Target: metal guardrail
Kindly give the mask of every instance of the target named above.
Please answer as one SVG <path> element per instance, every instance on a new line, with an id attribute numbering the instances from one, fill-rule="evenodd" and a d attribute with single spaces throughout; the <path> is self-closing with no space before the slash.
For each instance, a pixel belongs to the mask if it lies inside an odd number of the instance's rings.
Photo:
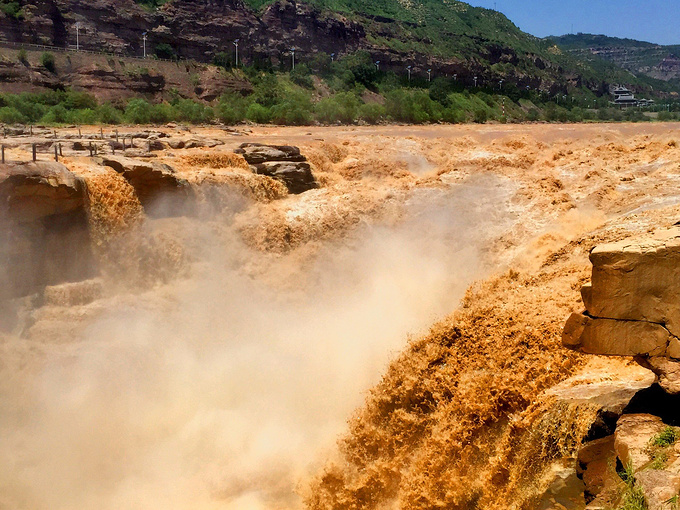
<path id="1" fill-rule="evenodd" d="M 164 59 L 153 56 L 149 56 L 145 57 L 141 56 L 122 53 L 114 53 L 102 51 L 97 51 L 85 49 L 77 49 L 71 46 L 67 47 L 52 46 L 32 43 L 19 43 L 0 39 L 0 46 L 20 49 L 24 48 L 59 52 L 64 53 L 82 53 L 119 58 L 122 58 L 156 62 L 155 61 L 176 63 L 181 61 L 188 62 L 191 60 L 180 57 L 177 59 Z"/>

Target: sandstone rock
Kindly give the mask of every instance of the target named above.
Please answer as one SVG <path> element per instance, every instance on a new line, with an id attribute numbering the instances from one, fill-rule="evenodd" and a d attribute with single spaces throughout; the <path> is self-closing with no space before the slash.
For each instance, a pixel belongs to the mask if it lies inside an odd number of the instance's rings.
<path id="1" fill-rule="evenodd" d="M 597 412 L 590 426 L 585 440 L 590 441 L 612 435 L 615 430 L 617 421 L 629 405 L 637 396 L 651 387 L 654 382 L 654 375 L 643 369 L 635 367 L 629 370 L 616 370 L 610 371 L 608 365 L 584 368 L 584 374 L 588 374 L 584 379 L 582 374 L 577 374 L 548 390 L 548 394 L 569 405 L 581 405 Z"/>
<path id="2" fill-rule="evenodd" d="M 283 146 L 267 145 L 256 143 L 245 143 L 233 152 L 242 155 L 247 162 L 252 165 L 256 165 L 267 162 L 281 162 L 285 161 L 292 162 L 303 162 L 307 160 L 300 152 L 299 148 L 291 146 Z"/>
<path id="3" fill-rule="evenodd" d="M 11 217 L 13 221 L 24 222 L 32 222 L 45 217 L 64 214 L 79 210 L 83 210 L 86 198 L 84 181 L 76 176 L 60 163 L 52 162 L 28 162 L 30 163 L 0 164 L 0 211 Z"/>
<path id="4" fill-rule="evenodd" d="M 635 482 L 643 491 L 647 500 L 648 510 L 675 510 L 676 506 L 672 502 L 672 498 L 676 497 L 680 490 L 680 474 L 669 470 L 647 469 L 635 474 Z"/>
<path id="5" fill-rule="evenodd" d="M 674 394 L 680 394 L 680 362 L 664 358 L 659 358 L 635 357 L 636 361 L 642 366 L 652 371 L 657 377 L 658 383 L 667 393 Z"/>
<path id="6" fill-rule="evenodd" d="M 634 321 L 628 321 L 594 318 L 581 314 L 573 314 L 568 320 L 563 333 L 563 345 L 590 354 L 601 354 L 617 356 L 635 356 L 639 355 L 652 356 L 662 356 L 666 355 L 672 336 L 662 325 L 648 322 Z"/>
<path id="7" fill-rule="evenodd" d="M 100 279 L 87 280 L 87 281 L 64 284 L 46 287 L 43 292 L 43 304 L 55 306 L 75 306 L 89 304 L 102 296 L 103 290 L 103 285 Z"/>
<path id="8" fill-rule="evenodd" d="M 599 505 L 605 507 L 613 508 L 613 503 L 617 498 L 622 482 L 616 471 L 616 452 L 614 446 L 615 436 L 611 435 L 588 443 L 579 451 L 577 473 L 585 485 L 585 497 L 589 509 Z"/>
<path id="9" fill-rule="evenodd" d="M 656 436 L 664 430 L 666 426 L 660 417 L 647 414 L 629 414 L 621 417 L 617 423 L 614 446 L 618 458 L 623 466 L 630 466 L 634 473 L 646 467 L 652 460 L 652 456 L 648 447 L 651 439 Z"/>
<path id="10" fill-rule="evenodd" d="M 91 249 L 86 207 L 87 199 L 85 183 L 61 164 L 49 162 L 0 165 L 0 300 L 35 293 L 43 286 L 90 278 L 96 274 L 97 268 Z"/>
<path id="11" fill-rule="evenodd" d="M 675 336 L 680 336 L 680 227 L 675 227 L 658 234 L 651 239 L 637 242 L 625 241 L 596 247 L 590 254 L 590 259 L 593 264 L 592 286 L 585 288 L 582 294 L 586 308 L 591 316 L 613 319 L 645 321 L 663 324 Z"/>
<path id="12" fill-rule="evenodd" d="M 550 483 L 547 489 L 540 497 L 538 503 L 534 506 L 538 510 L 585 510 L 584 485 L 579 478 L 571 460 L 563 460 L 553 464 Z"/>
<path id="13" fill-rule="evenodd" d="M 210 148 L 220 145 L 224 145 L 224 142 L 219 140 L 206 139 L 202 138 L 184 138 L 180 139 L 176 138 L 171 138 L 167 140 L 167 144 L 170 148 L 175 149 L 187 149 L 207 147 Z"/>
<path id="14" fill-rule="evenodd" d="M 148 143 L 148 150 L 151 151 L 160 151 L 165 150 L 169 148 L 169 145 L 165 142 L 158 140 L 150 140 Z"/>
<path id="15" fill-rule="evenodd" d="M 293 162 L 268 162 L 253 166 L 257 174 L 269 176 L 282 182 L 286 185 L 290 193 L 298 194 L 318 187 L 313 175 L 309 164 L 303 162 L 299 163 Z"/>
<path id="16" fill-rule="evenodd" d="M 123 176 L 134 188 L 138 198 L 148 214 L 156 216 L 172 216 L 186 213 L 187 201 L 190 197 L 191 189 L 186 180 L 177 176 L 175 170 L 168 165 L 152 162 L 141 161 L 121 156 L 108 156 L 101 159 L 102 164 L 112 168 Z M 163 207 L 162 213 L 157 207 L 161 198 L 167 202 L 168 207 Z"/>
<path id="17" fill-rule="evenodd" d="M 615 449 L 621 465 L 630 466 L 634 474 L 635 485 L 642 489 L 646 498 L 649 510 L 669 510 L 673 508 L 670 500 L 680 492 L 680 447 L 676 444 L 665 446 L 654 446 L 653 439 L 668 427 L 660 417 L 647 414 L 632 414 L 623 416 L 618 422 L 615 443 Z M 662 453 L 662 457 L 656 457 Z"/>

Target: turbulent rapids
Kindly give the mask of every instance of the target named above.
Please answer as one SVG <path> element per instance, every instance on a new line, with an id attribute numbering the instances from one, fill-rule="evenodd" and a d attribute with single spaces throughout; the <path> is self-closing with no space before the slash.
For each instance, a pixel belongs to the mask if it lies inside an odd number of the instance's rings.
<path id="1" fill-rule="evenodd" d="M 594 384 L 641 377 L 627 360 L 591 361 L 560 346 L 563 320 L 581 307 L 577 290 L 589 277 L 588 253 L 594 245 L 677 222 L 680 152 L 670 124 L 601 126 L 320 128 L 313 136 L 295 128 L 259 128 L 249 135 L 199 129 L 189 135 L 169 128 L 157 133 L 121 158 L 108 152 L 114 143 L 100 139 L 101 158 L 88 158 L 72 148 L 74 133 L 62 132 L 68 175 L 49 178 L 55 197 L 27 191 L 0 171 L 0 195 L 9 202 L 0 215 L 0 510 L 126 509 L 383 508 L 537 509 L 552 497 L 556 481 L 598 421 L 598 406 L 562 397 L 583 381 Z M 303 181 L 273 164 L 255 173 L 236 149 L 244 142 L 299 146 L 313 173 L 313 184 L 297 190 Z M 9 161 L 27 161 L 32 140 L 17 136 L 8 152 Z M 182 144 L 162 144 L 163 138 L 188 137 Z M 73 197 L 83 185 L 82 205 Z"/>

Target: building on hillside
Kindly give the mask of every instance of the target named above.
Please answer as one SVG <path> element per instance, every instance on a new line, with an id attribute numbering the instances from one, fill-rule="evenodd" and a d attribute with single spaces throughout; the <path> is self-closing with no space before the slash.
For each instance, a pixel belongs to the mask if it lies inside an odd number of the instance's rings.
<path id="1" fill-rule="evenodd" d="M 614 101 L 610 102 L 614 105 L 622 107 L 638 106 L 642 107 L 651 106 L 654 102 L 653 100 L 643 99 L 636 99 L 630 90 L 623 86 L 619 85 L 612 90 L 611 92 L 614 97 Z"/>

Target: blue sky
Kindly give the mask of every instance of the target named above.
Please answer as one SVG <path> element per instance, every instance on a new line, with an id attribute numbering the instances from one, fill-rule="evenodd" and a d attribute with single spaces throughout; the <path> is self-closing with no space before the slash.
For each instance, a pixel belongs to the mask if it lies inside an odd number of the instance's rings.
<path id="1" fill-rule="evenodd" d="M 680 44 L 680 0 L 494 0 L 466 0 L 472 5 L 493 8 L 496 2 L 497 9 L 503 13 L 524 31 L 540 37 L 570 33 L 573 25 L 574 32 L 594 33 L 620 37 L 625 37 L 662 44 Z"/>

